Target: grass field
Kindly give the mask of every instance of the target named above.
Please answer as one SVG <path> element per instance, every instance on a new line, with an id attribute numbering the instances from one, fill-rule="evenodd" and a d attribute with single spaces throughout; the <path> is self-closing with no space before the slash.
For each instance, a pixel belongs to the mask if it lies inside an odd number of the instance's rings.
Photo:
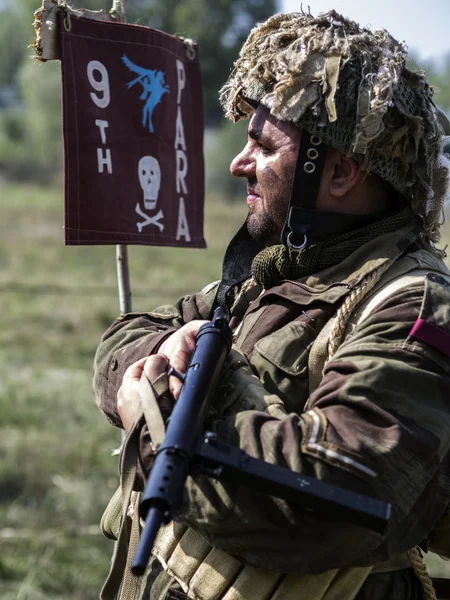
<path id="1" fill-rule="evenodd" d="M 91 371 L 93 356 L 101 334 L 118 313 L 114 247 L 64 247 L 62 224 L 63 207 L 61 190 L 3 184 L 0 189 L 2 204 L 0 259 L 0 302 L 3 326 L 0 330 L 0 596 L 1 600 L 90 600 L 96 598 L 109 567 L 112 544 L 101 536 L 98 525 L 102 511 L 117 484 L 117 464 L 110 451 L 119 444 L 119 432 L 107 424 L 94 405 L 91 390 Z M 149 309 L 186 293 L 196 291 L 219 276 L 223 252 L 227 242 L 244 218 L 246 203 L 229 205 L 209 199 L 206 209 L 206 238 L 210 247 L 207 251 L 133 247 L 129 251 L 134 310 Z M 435 572 L 442 574 L 442 568 L 434 566 Z"/>
<path id="2" fill-rule="evenodd" d="M 117 459 L 111 457 L 111 450 L 120 444 L 119 432 L 107 424 L 94 405 L 91 389 L 91 373 L 93 356 L 101 334 L 119 312 L 114 247 L 64 247 L 62 224 L 63 207 L 60 190 L 4 185 L 0 190 L 2 205 L 0 260 L 0 302 L 3 325 L 0 331 L 0 533 L 0 599 L 5 600 L 88 600 L 96 598 L 109 567 L 112 544 L 101 536 L 98 525 L 102 511 L 117 485 Z M 209 250 L 138 247 L 129 247 L 130 270 L 134 310 L 147 309 L 175 299 L 182 294 L 197 291 L 207 283 L 220 277 L 222 255 L 227 242 L 244 218 L 245 206 L 227 206 L 219 202 L 209 202 L 206 208 L 206 234 Z"/>

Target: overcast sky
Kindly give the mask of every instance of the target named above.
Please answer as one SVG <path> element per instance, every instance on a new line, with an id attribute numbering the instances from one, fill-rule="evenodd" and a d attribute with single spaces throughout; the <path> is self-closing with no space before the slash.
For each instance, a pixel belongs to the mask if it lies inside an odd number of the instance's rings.
<path id="1" fill-rule="evenodd" d="M 313 16 L 332 8 L 362 25 L 372 28 L 384 27 L 397 39 L 406 41 L 410 49 L 418 53 L 420 58 L 437 58 L 450 52 L 450 0 L 303 0 L 303 9 L 309 6 Z M 286 12 L 298 11 L 300 7 L 300 0 L 281 0 L 281 11 Z"/>

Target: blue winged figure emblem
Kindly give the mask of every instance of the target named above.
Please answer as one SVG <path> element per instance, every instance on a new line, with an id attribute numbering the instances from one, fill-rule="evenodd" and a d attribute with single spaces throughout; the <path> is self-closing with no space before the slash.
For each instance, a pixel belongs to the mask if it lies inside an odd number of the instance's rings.
<path id="1" fill-rule="evenodd" d="M 161 101 L 164 94 L 169 93 L 169 86 L 164 81 L 165 72 L 152 69 L 146 69 L 137 65 L 128 59 L 128 57 L 124 54 L 121 59 L 130 71 L 138 75 L 135 79 L 127 83 L 128 90 L 139 82 L 143 89 L 142 93 L 138 99 L 145 101 L 143 112 L 142 124 L 144 127 L 148 126 L 149 131 L 153 133 L 154 129 L 152 118 L 153 112 L 155 108 Z"/>

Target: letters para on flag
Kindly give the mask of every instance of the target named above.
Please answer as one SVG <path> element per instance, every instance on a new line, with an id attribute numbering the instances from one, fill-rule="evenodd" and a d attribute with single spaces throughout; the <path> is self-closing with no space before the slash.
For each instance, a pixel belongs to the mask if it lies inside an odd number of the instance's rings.
<path id="1" fill-rule="evenodd" d="M 203 146 L 203 108 L 201 80 L 197 45 L 151 28 L 112 22 L 103 22 L 70 15 L 69 21 L 61 12 L 58 17 L 62 67 L 64 159 L 65 171 L 65 243 L 69 245 L 118 244 L 138 244 L 205 248 L 203 233 L 204 175 Z"/>

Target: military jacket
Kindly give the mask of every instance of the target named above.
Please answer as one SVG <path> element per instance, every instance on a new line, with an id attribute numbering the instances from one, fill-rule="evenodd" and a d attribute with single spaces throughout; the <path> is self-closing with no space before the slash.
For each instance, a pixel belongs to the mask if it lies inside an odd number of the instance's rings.
<path id="1" fill-rule="evenodd" d="M 254 289 L 238 298 L 231 313 L 236 333 L 231 361 L 238 361 L 240 366 L 225 369 L 207 425 L 223 440 L 239 447 L 252 456 L 391 503 L 393 507 L 392 517 L 384 536 L 331 518 L 325 519 L 279 499 L 246 488 L 201 477 L 188 479 L 183 507 L 176 519 L 197 529 L 214 546 L 254 566 L 289 573 L 312 573 L 340 567 L 377 564 L 426 540 L 449 501 L 450 393 L 450 285 L 446 279 L 446 266 L 432 252 L 423 248 L 411 226 L 369 241 L 340 264 L 295 281 L 284 280 L 269 290 Z M 161 307 L 150 313 L 134 313 L 120 317 L 103 336 L 95 361 L 94 390 L 98 404 L 112 424 L 120 426 L 115 400 L 126 368 L 137 359 L 156 352 L 163 340 L 186 321 L 209 318 L 217 287 L 214 283 L 195 295 L 182 297 L 175 305 Z M 319 332 L 362 279 L 389 259 L 402 260 L 404 271 L 420 268 L 432 272 L 386 299 L 361 323 L 355 326 L 325 367 L 319 387 L 310 395 L 308 376 L 308 354 Z M 141 459 L 144 472 L 152 464 L 145 426 L 141 438 Z M 425 323 L 423 336 L 414 334 L 418 323 Z"/>

